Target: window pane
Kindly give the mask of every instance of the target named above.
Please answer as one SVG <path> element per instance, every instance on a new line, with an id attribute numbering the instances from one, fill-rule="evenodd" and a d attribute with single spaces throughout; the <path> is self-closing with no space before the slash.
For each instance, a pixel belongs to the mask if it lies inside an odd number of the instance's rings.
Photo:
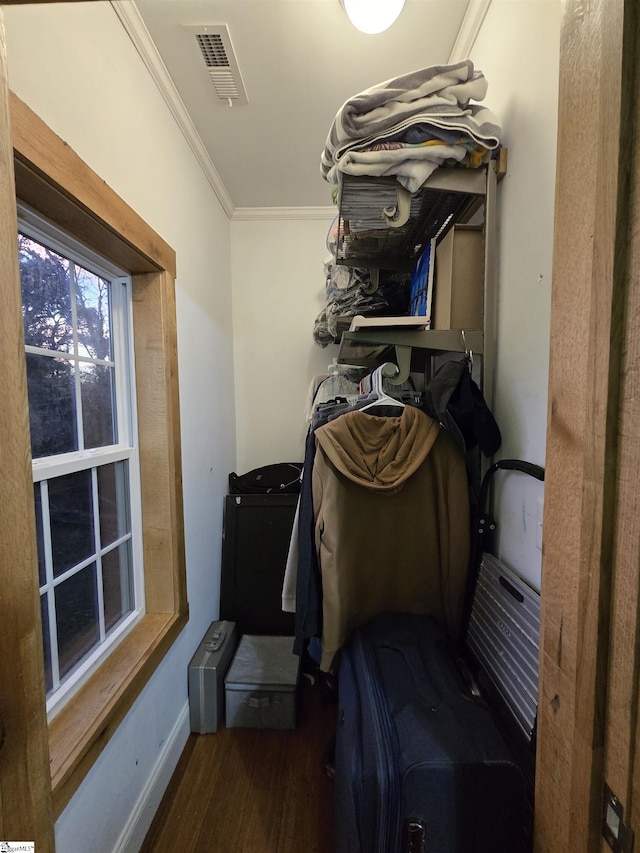
<path id="1" fill-rule="evenodd" d="M 128 467 L 126 461 L 102 466 L 97 469 L 98 481 L 98 494 L 101 546 L 104 548 L 114 541 L 131 532 L 129 505 L 129 490 Z"/>
<path id="2" fill-rule="evenodd" d="M 77 314 L 79 355 L 96 359 L 111 360 L 110 337 L 110 286 L 108 282 L 94 274 L 76 265 L 76 310 Z"/>
<path id="3" fill-rule="evenodd" d="M 41 610 L 43 637 L 43 645 L 45 676 L 45 683 L 46 693 L 50 692 L 53 686 L 51 656 L 51 649 L 49 629 L 49 615 L 48 610 L 47 595 L 45 594 L 40 598 L 41 606 Z"/>
<path id="4" fill-rule="evenodd" d="M 40 355 L 27 354 L 26 358 L 32 456 L 36 458 L 78 450 L 75 398 L 74 368 L 70 362 L 64 359 Z"/>
<path id="5" fill-rule="evenodd" d="M 105 631 L 109 631 L 127 614 L 133 610 L 133 599 L 132 568 L 130 540 L 128 540 L 103 556 L 102 561 Z"/>
<path id="6" fill-rule="evenodd" d="M 22 293 L 25 344 L 65 352 L 71 352 L 73 348 L 73 336 L 69 268 L 69 261 L 56 253 L 23 235 L 19 235 L 19 258 Z"/>
<path id="7" fill-rule="evenodd" d="M 115 423 L 115 406 L 112 368 L 84 362 L 80 362 L 80 375 L 83 421 L 84 443 L 85 448 L 92 448 L 110 445 L 117 442 Z"/>
<path id="8" fill-rule="evenodd" d="M 96 564 L 94 562 L 56 587 L 55 596 L 60 677 L 62 678 L 99 642 L 99 630 L 96 573 Z"/>
<path id="9" fill-rule="evenodd" d="M 91 470 L 85 470 L 49 480 L 49 500 L 53 563 L 53 573 L 55 577 L 92 555 L 95 551 L 93 524 L 93 505 L 91 483 Z"/>
<path id="10" fill-rule="evenodd" d="M 34 485 L 34 496 L 36 528 L 37 549 L 39 580 L 39 586 L 41 587 L 45 584 L 46 580 L 43 528 L 42 516 L 41 493 L 41 486 L 39 482 Z"/>

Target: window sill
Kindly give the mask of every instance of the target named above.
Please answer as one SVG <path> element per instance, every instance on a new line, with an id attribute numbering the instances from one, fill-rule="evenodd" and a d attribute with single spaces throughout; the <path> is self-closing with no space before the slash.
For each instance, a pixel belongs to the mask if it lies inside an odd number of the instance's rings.
<path id="1" fill-rule="evenodd" d="M 147 614 L 114 651 L 100 668 L 61 711 L 49 725 L 49 747 L 54 817 L 59 816 L 162 659 L 188 621 L 188 608 L 178 613 Z"/>

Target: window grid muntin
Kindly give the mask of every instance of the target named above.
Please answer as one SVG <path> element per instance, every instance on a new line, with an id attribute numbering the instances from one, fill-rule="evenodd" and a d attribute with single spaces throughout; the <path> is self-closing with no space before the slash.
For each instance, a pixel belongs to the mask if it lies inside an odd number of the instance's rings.
<path id="1" fill-rule="evenodd" d="M 97 468 L 91 468 L 91 477 L 93 497 L 92 505 L 93 509 L 93 520 L 95 551 L 98 609 L 99 645 L 104 641 L 105 633 L 103 580 L 102 573 L 102 556 L 99 508 L 98 481 Z"/>
<path id="2" fill-rule="evenodd" d="M 53 559 L 49 505 L 48 480 L 44 480 L 40 483 L 43 535 L 45 554 L 45 571 L 46 583 L 40 590 L 40 595 L 46 594 L 47 607 L 49 618 L 48 622 L 51 671 L 52 684 L 51 695 L 53 695 L 60 682 L 58 641 L 57 636 L 57 624 L 55 604 L 55 596 L 49 593 L 54 587 Z"/>
<path id="3" fill-rule="evenodd" d="M 100 559 L 126 542 L 132 539 L 131 533 L 128 532 L 99 550 L 94 552 L 85 558 L 51 579 L 46 581 L 39 589 L 40 595 L 56 587 L 94 562 Z M 41 485 L 47 485 L 49 481 L 42 481 Z M 49 531 L 49 541 L 50 539 L 50 529 Z"/>
<path id="4" fill-rule="evenodd" d="M 25 345 L 25 352 L 32 354 L 55 358 L 62 358 L 71 361 L 92 363 L 98 366 L 105 366 L 115 368 L 116 364 L 113 360 L 94 358 L 87 356 L 80 356 L 62 351 L 42 348 L 31 345 Z"/>
<path id="5" fill-rule="evenodd" d="M 75 390 L 76 426 L 77 434 L 77 444 L 79 453 L 84 450 L 84 434 L 83 411 L 78 354 L 79 340 L 77 322 L 76 289 L 75 285 L 76 277 L 76 263 L 69 258 L 70 263 L 69 268 L 69 278 L 73 348 L 73 353 L 75 360 L 74 380 Z"/>
<path id="6" fill-rule="evenodd" d="M 18 204 L 19 232 L 68 259 L 75 273 L 75 264 L 111 283 L 109 327 L 111 360 L 79 356 L 77 336 L 77 313 L 75 281 L 72 286 L 71 301 L 73 315 L 74 353 L 27 346 L 24 351 L 49 357 L 65 358 L 75 367 L 76 384 L 79 376 L 79 365 L 82 361 L 113 368 L 115 425 L 118 444 L 78 450 L 33 460 L 33 481 L 40 484 L 42 507 L 45 502 L 43 489 L 47 492 L 46 513 L 42 515 L 47 580 L 40 590 L 41 595 L 46 592 L 51 660 L 51 673 L 54 686 L 47 699 L 47 711 L 50 720 L 64 703 L 99 666 L 112 646 L 127 634 L 145 613 L 140 468 L 137 440 L 137 419 L 135 393 L 133 318 L 131 308 L 131 277 L 90 250 L 26 206 Z M 54 580 L 47 480 L 69 473 L 125 460 L 128 465 L 128 483 L 129 533 L 115 540 L 92 558 L 101 565 L 102 556 L 129 541 L 130 577 L 133 609 L 106 633 L 104 629 L 102 573 L 97 580 L 101 604 L 100 611 L 102 641 L 96 646 L 60 681 L 54 591 L 63 579 L 72 576 L 92 561 L 89 557 Z M 78 439 L 84 449 L 84 431 L 78 427 Z M 81 405 L 81 392 L 76 385 L 76 406 Z"/>

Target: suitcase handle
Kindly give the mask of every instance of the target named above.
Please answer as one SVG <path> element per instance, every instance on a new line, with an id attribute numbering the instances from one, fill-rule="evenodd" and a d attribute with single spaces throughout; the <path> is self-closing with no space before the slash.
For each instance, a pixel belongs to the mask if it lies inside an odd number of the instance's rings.
<path id="1" fill-rule="evenodd" d="M 490 466 L 483 478 L 481 485 L 478 507 L 480 515 L 486 514 L 486 504 L 490 480 L 497 470 L 512 470 L 522 472 L 539 480 L 544 482 L 545 474 L 545 469 L 539 465 L 522 460 L 512 459 L 504 459 L 497 462 Z"/>
<path id="2" fill-rule="evenodd" d="M 529 475 L 539 480 L 544 480 L 545 470 L 542 466 L 522 460 L 512 459 L 506 459 L 497 461 L 492 467 L 503 470 L 516 470 Z"/>
<path id="3" fill-rule="evenodd" d="M 223 645 L 227 637 L 227 622 L 223 621 L 218 628 L 215 629 L 211 637 L 205 642 L 204 649 L 210 653 L 217 652 Z"/>
<path id="4" fill-rule="evenodd" d="M 501 574 L 498 579 L 501 586 L 508 591 L 510 595 L 520 603 L 524 603 L 524 596 Z"/>
<path id="5" fill-rule="evenodd" d="M 405 842 L 403 850 L 407 853 L 425 853 L 426 835 L 426 827 L 424 822 L 420 819 L 408 819 L 405 825 Z"/>

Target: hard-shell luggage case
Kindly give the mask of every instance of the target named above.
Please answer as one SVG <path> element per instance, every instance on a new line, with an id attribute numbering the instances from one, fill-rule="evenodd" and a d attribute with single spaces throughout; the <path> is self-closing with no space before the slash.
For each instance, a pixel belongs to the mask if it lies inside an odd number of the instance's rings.
<path id="1" fill-rule="evenodd" d="M 466 613 L 467 621 L 462 650 L 499 725 L 522 769 L 526 780 L 525 851 L 533 850 L 535 778 L 536 724 L 537 719 L 540 616 L 540 594 L 490 552 L 496 525 L 488 509 L 490 487 L 497 472 L 518 472 L 543 482 L 546 470 L 539 465 L 518 459 L 502 459 L 490 466 L 482 478 L 470 565 Z"/>
<path id="2" fill-rule="evenodd" d="M 432 617 L 406 613 L 380 614 L 356 632 L 351 643 L 342 650 L 339 672 L 339 705 L 335 763 L 337 852 L 342 853 L 518 853 L 523 849 L 524 779 L 519 767 L 453 645 Z"/>
<path id="3" fill-rule="evenodd" d="M 190 662 L 188 670 L 188 688 L 191 732 L 199 734 L 215 733 L 225 718 L 225 697 L 224 678 L 231 662 L 238 643 L 238 631 L 234 622 L 224 620 L 211 623 Z"/>
<path id="4" fill-rule="evenodd" d="M 540 595 L 493 555 L 483 553 L 473 599 L 465 645 L 479 669 L 478 678 L 482 677 L 482 684 L 490 685 L 515 728 L 522 743 L 531 744 L 535 734 L 537 712 L 540 617 Z"/>

